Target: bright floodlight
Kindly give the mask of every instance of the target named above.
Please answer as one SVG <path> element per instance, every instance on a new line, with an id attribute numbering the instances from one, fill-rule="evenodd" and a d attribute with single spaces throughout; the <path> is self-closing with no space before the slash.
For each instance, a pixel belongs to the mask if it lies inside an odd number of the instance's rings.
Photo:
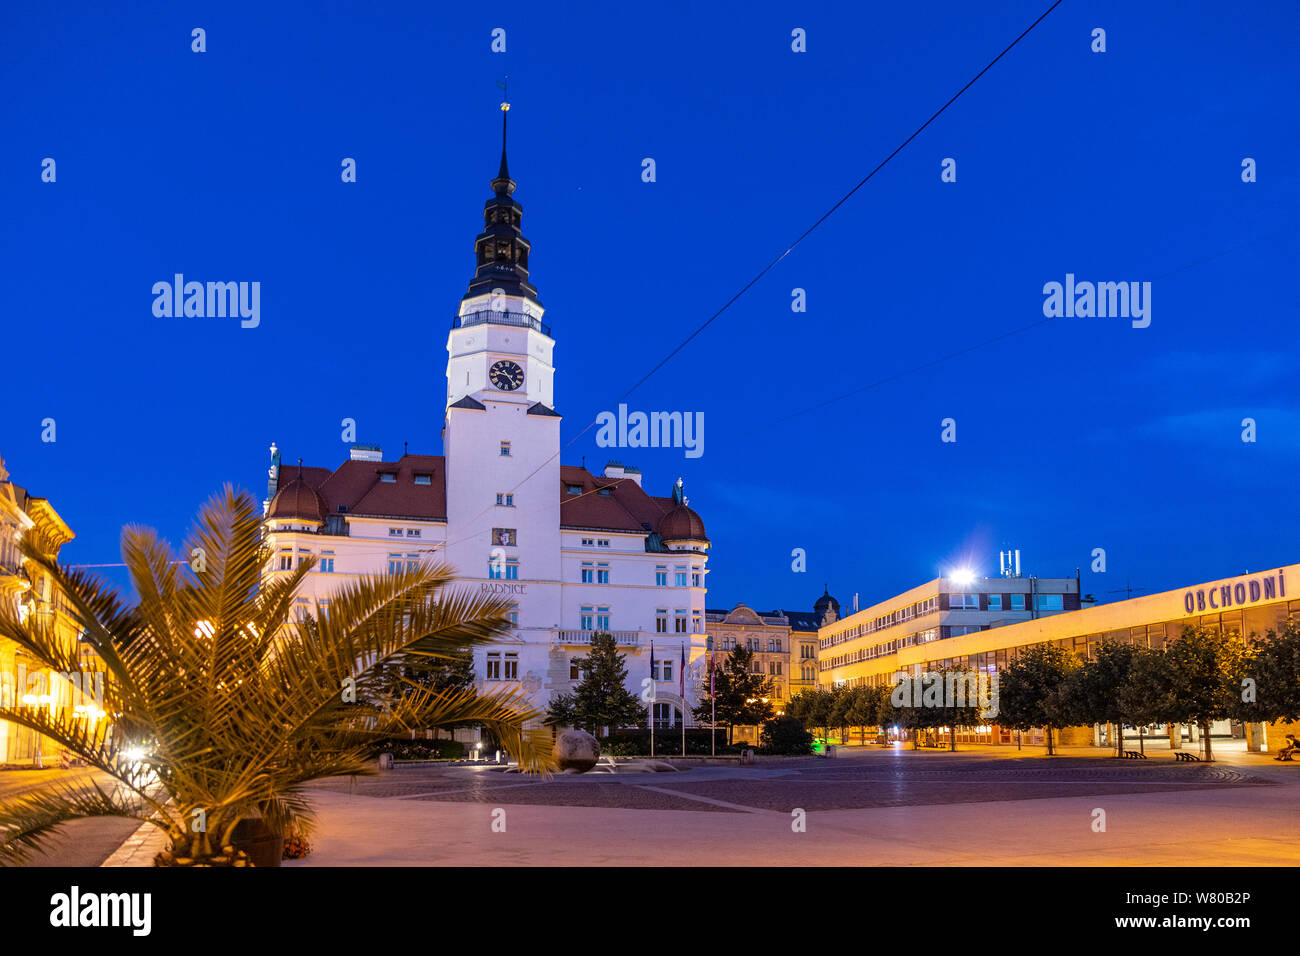
<path id="1" fill-rule="evenodd" d="M 974 583 L 975 575 L 973 571 L 967 568 L 963 568 L 953 571 L 949 576 L 950 580 L 960 586 L 968 586 Z"/>

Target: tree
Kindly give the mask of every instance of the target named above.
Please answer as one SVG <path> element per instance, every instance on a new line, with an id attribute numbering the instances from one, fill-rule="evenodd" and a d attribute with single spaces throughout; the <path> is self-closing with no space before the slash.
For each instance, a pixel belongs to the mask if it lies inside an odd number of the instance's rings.
<path id="1" fill-rule="evenodd" d="M 738 645 L 723 661 L 720 668 L 715 661 L 713 676 L 713 696 L 709 695 L 709 677 L 705 675 L 700 696 L 701 702 L 693 711 L 696 719 L 705 724 L 714 720 L 727 726 L 729 745 L 732 741 L 735 726 L 757 726 L 772 718 L 775 712 L 770 701 L 774 694 L 774 685 L 768 676 L 752 671 L 754 653 Z"/>
<path id="2" fill-rule="evenodd" d="M 1053 644 L 1041 644 L 1022 649 L 1018 657 L 1001 672 L 999 687 L 999 723 L 1012 729 L 1025 730 L 1040 726 L 1045 730 L 1048 755 L 1054 755 L 1053 732 L 1055 728 L 1069 725 L 1072 715 L 1066 684 L 1069 674 L 1079 665 L 1074 656 Z"/>
<path id="3" fill-rule="evenodd" d="M 1213 720 L 1227 719 L 1241 711 L 1241 679 L 1247 675 L 1250 663 L 1247 647 L 1243 639 L 1236 635 L 1223 635 L 1209 628 L 1187 626 L 1179 638 L 1166 646 L 1165 652 L 1172 692 L 1170 707 L 1175 718 L 1182 722 L 1195 723 L 1200 727 L 1204 745 L 1204 760 L 1212 762 L 1213 758 L 1209 728 Z"/>
<path id="4" fill-rule="evenodd" d="M 371 740 L 419 728 L 473 720 L 496 732 L 526 771 L 552 768 L 549 735 L 523 726 L 537 714 L 517 692 L 416 691 L 385 699 L 373 670 L 420 645 L 422 654 L 450 658 L 462 648 L 486 644 L 510 628 L 505 601 L 450 589 L 452 568 L 428 564 L 394 573 L 369 575 L 344 584 L 332 594 L 329 615 L 299 620 L 294 617 L 296 591 L 314 564 L 310 559 L 281 577 L 263 578 L 272 557 L 263 539 L 261 509 L 251 495 L 228 487 L 200 510 L 193 532 L 178 556 L 151 528 L 128 527 L 122 534 L 123 556 L 138 600 L 131 604 L 89 572 L 62 567 L 29 534 L 19 543 L 24 556 L 48 575 L 84 633 L 83 639 L 105 664 L 103 716 L 97 719 L 20 705 L 0 706 L 0 717 L 50 738 L 114 781 L 109 789 L 89 780 L 0 802 L 0 862 L 22 862 L 67 820 L 99 816 L 128 817 L 162 827 L 172 839 L 163 863 L 239 864 L 230 846 L 237 823 L 250 818 L 272 833 L 307 832 L 313 816 L 307 783 L 318 778 L 371 773 L 366 754 Z M 0 602 L 0 633 L 57 673 L 80 670 L 77 651 L 65 649 L 42 614 L 22 619 L 10 602 Z M 188 559 L 198 552 L 205 556 L 203 571 L 194 569 Z"/>
<path id="5" fill-rule="evenodd" d="M 878 701 L 883 688 L 870 686 L 860 686 L 853 689 L 846 716 L 851 726 L 855 726 L 863 730 L 862 738 L 865 742 L 865 728 L 877 726 L 877 717 L 879 708 Z"/>
<path id="6" fill-rule="evenodd" d="M 1294 721 L 1300 719 L 1300 622 L 1292 620 L 1285 623 L 1280 632 L 1270 631 L 1262 638 L 1252 634 L 1249 676 L 1254 679 L 1253 693 L 1246 693 L 1247 687 L 1241 687 L 1241 700 L 1237 707 L 1239 719 L 1252 722 L 1280 721 Z"/>
<path id="7" fill-rule="evenodd" d="M 787 707 L 787 713 L 797 717 L 805 727 L 821 732 L 820 737 L 824 740 L 828 735 L 831 719 L 834 698 L 831 692 L 824 688 L 808 688 L 795 696 Z"/>
<path id="8" fill-rule="evenodd" d="M 1143 728 L 1149 724 L 1162 723 L 1171 720 L 1171 679 L 1168 663 L 1163 652 L 1137 646 L 1132 656 L 1127 676 L 1117 692 L 1117 711 L 1125 723 Z M 1140 734 L 1139 741 L 1140 751 L 1144 753 L 1144 737 Z"/>
<path id="9" fill-rule="evenodd" d="M 646 710 L 636 696 L 626 690 L 627 671 L 625 656 L 618 651 L 615 638 L 607 632 L 593 632 L 589 654 L 571 660 L 583 676 L 572 694 L 557 695 L 550 703 L 546 723 L 558 726 L 574 726 L 588 731 L 599 737 L 603 727 L 612 731 L 628 725 L 638 725 L 646 718 Z"/>
<path id="10" fill-rule="evenodd" d="M 1071 672 L 1066 690 L 1075 719 L 1084 724 L 1118 724 L 1117 754 L 1123 756 L 1123 728 L 1126 718 L 1119 694 L 1127 682 L 1138 650 L 1133 644 L 1105 640 L 1097 646 L 1095 658 Z"/>

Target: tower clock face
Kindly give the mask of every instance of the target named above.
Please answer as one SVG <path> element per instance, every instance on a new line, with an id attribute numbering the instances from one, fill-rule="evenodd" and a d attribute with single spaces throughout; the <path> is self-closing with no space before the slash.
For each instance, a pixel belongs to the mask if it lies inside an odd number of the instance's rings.
<path id="1" fill-rule="evenodd" d="M 519 365 L 511 361 L 502 360 L 495 363 L 489 369 L 489 381 L 500 390 L 512 391 L 519 388 L 524 383 L 524 372 Z"/>

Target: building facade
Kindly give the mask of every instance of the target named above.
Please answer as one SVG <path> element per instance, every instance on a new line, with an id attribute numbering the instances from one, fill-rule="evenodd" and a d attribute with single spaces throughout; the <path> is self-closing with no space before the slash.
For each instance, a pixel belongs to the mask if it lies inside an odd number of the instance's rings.
<path id="1" fill-rule="evenodd" d="M 661 727 L 689 720 L 705 665 L 704 611 L 709 540 L 701 517 L 690 507 L 680 478 L 661 496 L 648 493 L 637 468 L 611 461 L 600 473 L 562 463 L 553 334 L 529 272 L 531 245 L 521 232 L 521 210 L 507 166 L 504 136 L 500 168 L 484 210 L 484 230 L 474 239 L 475 273 L 450 325 L 441 456 L 405 454 L 390 461 L 374 446 L 356 446 L 338 468 L 282 466 L 274 445 L 265 515 L 268 538 L 276 553 L 271 574 L 294 567 L 309 553 L 319 561 L 298 596 L 303 611 L 328 613 L 329 594 L 347 578 L 430 560 L 445 561 L 456 569 L 458 586 L 510 599 L 515 627 L 507 637 L 474 652 L 474 671 L 480 688 L 515 685 L 543 711 L 553 695 L 571 691 L 580 678 L 570 660 L 587 652 L 593 632 L 609 631 L 627 657 L 629 690 L 641 696 L 644 679 L 655 683 L 654 717 Z"/>
<path id="2" fill-rule="evenodd" d="M 827 687 L 889 684 L 890 662 L 933 644 L 940 649 L 953 645 L 940 642 L 1079 609 L 1080 601 L 1078 578 L 999 577 L 966 579 L 939 578 L 820 627 L 819 632 L 819 683 Z"/>
<path id="3" fill-rule="evenodd" d="M 822 684 L 888 685 L 895 673 L 920 674 L 939 667 L 992 672 L 1003 668 L 1027 647 L 1052 643 L 1084 660 L 1095 658 L 1097 644 L 1111 640 L 1161 650 L 1190 626 L 1204 626 L 1226 636 L 1262 636 L 1300 617 L 1300 564 L 1115 602 L 1079 608 L 1076 579 L 1036 579 L 1034 594 L 1060 596 L 1046 599 L 1036 615 L 1014 622 L 999 618 L 981 620 L 1002 612 L 987 610 L 987 598 L 1000 592 L 1005 606 L 1008 579 L 984 579 L 978 588 L 956 589 L 940 579 L 822 629 Z M 1284 734 L 1296 732 L 1296 724 L 1240 725 L 1220 720 L 1210 727 L 1213 736 L 1244 736 L 1249 750 L 1273 750 L 1283 745 Z M 1061 743 L 1101 745 L 1102 727 L 1063 729 Z M 1016 742 L 1012 733 L 992 725 L 967 734 L 964 739 L 1007 744 Z M 1171 728 L 1172 742 L 1178 747 L 1183 736 L 1195 741 L 1196 730 Z M 876 630 L 857 632 L 867 621 Z"/>
<path id="4" fill-rule="evenodd" d="M 9 640 L 0 638 L 0 698 L 7 706 L 49 709 L 75 720 L 106 720 L 97 702 L 102 703 L 102 668 L 88 646 L 77 647 L 80 633 L 49 576 L 19 551 L 18 542 L 29 535 L 41 543 L 47 557 L 56 558 L 61 547 L 75 536 L 48 500 L 31 495 L 26 489 L 11 482 L 0 459 L 0 597 L 22 620 L 49 627 L 81 661 L 81 670 L 70 674 L 53 672 Z M 0 765 L 57 766 L 61 748 L 54 742 L 19 724 L 0 720 Z"/>

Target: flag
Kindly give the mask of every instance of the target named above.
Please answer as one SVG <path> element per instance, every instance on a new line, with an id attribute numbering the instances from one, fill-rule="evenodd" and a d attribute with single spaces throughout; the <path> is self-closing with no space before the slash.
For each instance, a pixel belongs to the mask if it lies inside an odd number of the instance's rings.
<path id="1" fill-rule="evenodd" d="M 681 651 L 679 674 L 679 695 L 682 699 L 684 704 L 684 676 L 686 665 L 686 659 L 683 643 Z"/>
<path id="2" fill-rule="evenodd" d="M 652 680 L 657 680 L 656 666 L 654 652 L 654 645 L 652 639 L 650 650 L 650 671 Z"/>

